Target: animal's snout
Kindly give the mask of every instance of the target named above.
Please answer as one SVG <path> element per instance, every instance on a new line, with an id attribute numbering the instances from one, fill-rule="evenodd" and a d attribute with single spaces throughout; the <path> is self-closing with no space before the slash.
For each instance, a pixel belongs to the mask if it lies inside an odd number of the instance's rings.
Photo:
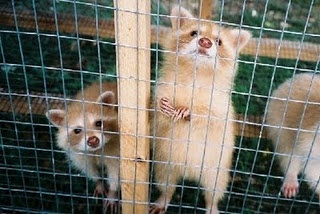
<path id="1" fill-rule="evenodd" d="M 88 146 L 93 147 L 91 148 L 95 148 L 99 146 L 100 142 L 99 138 L 95 136 L 92 136 L 88 138 L 87 142 Z"/>
<path id="2" fill-rule="evenodd" d="M 201 47 L 206 48 L 211 48 L 212 47 L 212 43 L 210 39 L 206 38 L 203 38 L 199 39 L 198 43 Z"/>

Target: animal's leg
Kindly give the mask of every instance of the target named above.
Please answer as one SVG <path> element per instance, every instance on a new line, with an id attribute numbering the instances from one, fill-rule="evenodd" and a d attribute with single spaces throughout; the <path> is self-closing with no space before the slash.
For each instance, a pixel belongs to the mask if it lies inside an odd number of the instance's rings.
<path id="1" fill-rule="evenodd" d="M 298 178 L 298 173 L 299 175 L 301 161 L 297 158 L 292 158 L 290 163 L 290 158 L 288 157 L 284 158 L 287 159 L 284 161 L 289 163 L 289 166 L 286 174 L 284 180 L 282 188 L 282 192 L 284 196 L 290 198 L 296 196 L 296 195 L 298 192 L 299 187 Z M 282 168 L 285 170 L 286 168 L 287 167 Z"/>
<path id="2" fill-rule="evenodd" d="M 168 205 L 171 200 L 176 188 L 175 186 L 178 181 L 179 177 L 180 174 L 178 172 L 171 168 L 171 169 L 170 173 L 169 170 L 170 168 L 168 164 L 158 164 L 160 165 L 155 165 L 156 169 L 154 170 L 156 171 L 155 175 L 158 185 L 158 189 L 159 189 L 161 193 L 160 197 L 156 200 L 154 205 L 151 205 L 150 210 L 149 208 L 150 214 L 162 214 L 166 212 Z M 161 167 L 161 169 L 158 168 Z"/>
<path id="3" fill-rule="evenodd" d="M 206 207 L 206 214 L 217 214 L 219 213 L 218 208 L 218 204 L 219 200 L 223 197 L 224 191 L 226 188 L 228 184 L 228 172 L 226 171 L 222 171 L 222 170 L 217 173 L 216 171 L 207 171 L 203 170 L 201 179 L 200 183 L 204 188 L 204 192 Z"/>
<path id="4" fill-rule="evenodd" d="M 305 178 L 306 178 L 309 185 L 312 190 L 315 191 L 320 197 L 320 171 L 318 170 L 320 167 L 320 163 L 317 161 L 319 160 L 309 160 L 306 167 L 305 171 L 303 173 L 305 174 Z"/>
<path id="5" fill-rule="evenodd" d="M 106 164 L 106 168 L 107 172 L 106 172 L 109 176 L 108 175 L 109 183 L 109 190 L 106 194 L 106 199 L 104 203 L 104 209 L 105 211 L 110 210 L 110 213 L 117 213 L 118 211 L 118 205 L 117 201 L 118 197 L 117 192 L 119 185 L 119 161 L 116 159 L 107 159 L 108 163 Z"/>

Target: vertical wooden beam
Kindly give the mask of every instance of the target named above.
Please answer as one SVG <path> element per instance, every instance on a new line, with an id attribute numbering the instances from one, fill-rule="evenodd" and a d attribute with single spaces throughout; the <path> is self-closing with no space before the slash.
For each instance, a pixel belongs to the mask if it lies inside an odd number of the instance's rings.
<path id="1" fill-rule="evenodd" d="M 149 141 L 147 137 L 149 135 L 148 118 L 148 111 L 150 95 L 150 37 L 151 33 L 150 18 L 150 0 L 114 0 L 115 12 L 115 37 L 117 46 L 117 66 L 119 97 L 119 113 L 120 131 L 121 155 L 120 172 L 122 200 L 122 213 L 129 213 L 143 214 L 148 212 L 148 190 L 149 168 Z"/>
<path id="2" fill-rule="evenodd" d="M 201 0 L 203 1 L 199 1 L 201 7 L 201 11 L 200 18 L 202 19 L 211 20 L 212 16 L 212 12 L 215 11 L 217 11 L 218 0 Z"/>

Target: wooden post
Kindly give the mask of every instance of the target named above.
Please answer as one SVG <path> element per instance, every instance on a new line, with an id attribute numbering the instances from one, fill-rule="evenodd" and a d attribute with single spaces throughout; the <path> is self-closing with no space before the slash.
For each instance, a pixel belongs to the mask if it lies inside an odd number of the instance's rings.
<path id="1" fill-rule="evenodd" d="M 149 135 L 148 118 L 148 112 L 150 97 L 150 37 L 151 33 L 150 20 L 150 0 L 114 0 L 115 12 L 115 35 L 117 51 L 117 66 L 119 97 L 119 113 L 120 135 L 121 150 L 120 155 L 121 159 L 120 170 L 122 201 L 122 213 L 131 213 L 142 214 L 148 212 L 149 147 L 149 141 L 147 136 Z"/>
<path id="2" fill-rule="evenodd" d="M 201 7 L 201 11 L 200 18 L 202 19 L 211 20 L 212 16 L 212 11 L 217 11 L 216 8 L 217 4 L 217 0 L 201 0 L 203 1 L 199 1 L 199 3 Z"/>

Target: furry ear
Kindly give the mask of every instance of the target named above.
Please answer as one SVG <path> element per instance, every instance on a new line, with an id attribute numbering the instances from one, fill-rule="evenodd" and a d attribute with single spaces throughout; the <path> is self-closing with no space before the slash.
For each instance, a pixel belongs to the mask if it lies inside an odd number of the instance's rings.
<path id="1" fill-rule="evenodd" d="M 184 8 L 179 6 L 176 6 L 172 8 L 171 15 L 172 16 L 171 19 L 172 29 L 175 30 L 179 29 L 182 25 L 184 25 L 186 21 L 191 18 L 194 18 L 192 14 Z"/>
<path id="2" fill-rule="evenodd" d="M 53 125 L 57 127 L 65 125 L 66 112 L 64 110 L 56 109 L 51 109 L 53 110 L 48 110 L 50 111 L 46 113 L 46 116 Z"/>
<path id="3" fill-rule="evenodd" d="M 234 29 L 230 31 L 233 39 L 233 47 L 238 49 L 238 52 L 240 52 L 243 48 L 248 43 L 252 36 L 250 32 L 242 29 Z"/>
<path id="4" fill-rule="evenodd" d="M 100 95 L 97 100 L 97 102 L 100 102 L 104 104 L 114 104 L 116 103 L 116 99 L 115 94 L 111 91 L 106 91 Z M 114 108 L 113 106 L 110 107 Z"/>

